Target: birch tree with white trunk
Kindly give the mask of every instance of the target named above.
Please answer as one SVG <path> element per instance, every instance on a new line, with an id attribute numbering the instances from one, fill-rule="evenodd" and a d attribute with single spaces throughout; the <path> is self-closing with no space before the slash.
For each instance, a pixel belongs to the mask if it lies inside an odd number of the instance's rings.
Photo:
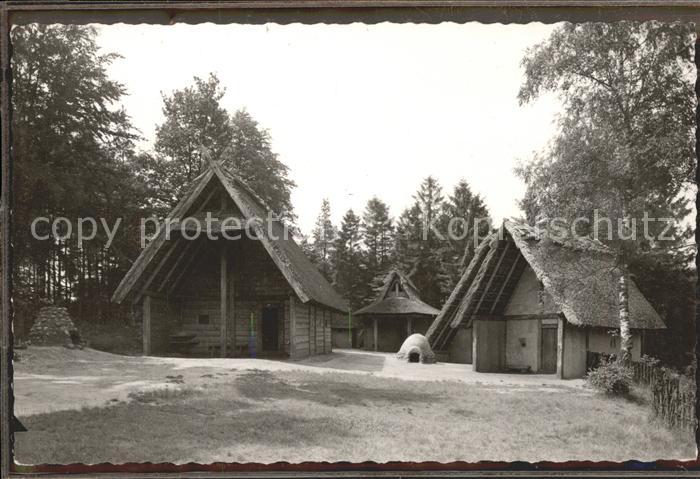
<path id="1" fill-rule="evenodd" d="M 648 224 L 648 235 L 641 230 L 643 217 L 683 220 L 689 212 L 688 189 L 692 183 L 695 165 L 695 70 L 693 60 L 695 36 L 692 25 L 675 24 L 619 22 L 609 23 L 566 24 L 556 29 L 546 41 L 529 49 L 522 61 L 525 77 L 518 96 L 521 105 L 533 102 L 543 95 L 554 94 L 560 98 L 563 109 L 557 120 L 558 132 L 548 146 L 530 161 L 519 166 L 517 172 L 529 187 L 521 206 L 531 216 L 568 219 L 587 218 L 589 223 L 579 222 L 576 234 L 591 234 L 609 246 L 616 256 L 617 282 L 622 361 L 630 360 L 631 345 L 629 294 L 630 265 L 639 254 L 663 254 L 687 240 L 688 231 L 676 223 L 666 235 L 673 239 L 666 241 L 659 237 L 667 223 L 658 221 Z M 595 218 L 608 218 L 610 223 L 599 222 L 595 228 Z"/>

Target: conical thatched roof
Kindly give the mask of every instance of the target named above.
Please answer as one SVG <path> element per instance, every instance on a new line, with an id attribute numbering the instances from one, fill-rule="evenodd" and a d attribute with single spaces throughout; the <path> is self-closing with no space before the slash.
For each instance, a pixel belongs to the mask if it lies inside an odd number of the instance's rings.
<path id="1" fill-rule="evenodd" d="M 524 269 L 530 266 L 561 313 L 572 325 L 619 328 L 618 284 L 619 272 L 614 254 L 601 242 L 587 238 L 554 239 L 547 232 L 516 221 L 506 220 L 500 230 L 494 233 L 480 245 L 462 278 L 426 334 L 434 349 L 440 350 L 447 345 L 454 329 L 464 323 L 468 324 L 475 315 L 498 315 L 503 313 L 511 293 Z M 629 281 L 630 324 L 633 329 L 663 329 L 665 325 L 659 315 L 638 289 L 633 280 Z"/>
<path id="2" fill-rule="evenodd" d="M 380 293 L 373 302 L 353 313 L 354 316 L 371 314 L 388 315 L 397 315 L 416 314 L 421 315 L 436 316 L 439 312 L 438 310 L 420 300 L 417 288 L 407 277 L 397 270 L 392 270 L 386 276 Z M 394 294 L 398 290 L 400 294 Z"/>

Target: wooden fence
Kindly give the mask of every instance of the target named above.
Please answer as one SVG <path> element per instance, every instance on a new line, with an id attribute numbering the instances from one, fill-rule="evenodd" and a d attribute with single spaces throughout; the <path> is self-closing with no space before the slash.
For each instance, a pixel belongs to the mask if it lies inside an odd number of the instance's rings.
<path id="1" fill-rule="evenodd" d="M 668 369 L 644 362 L 633 362 L 632 365 L 635 382 L 649 388 L 652 394 L 652 408 L 656 416 L 660 418 L 670 426 L 685 429 L 694 429 L 696 424 L 695 385 L 693 378 L 681 375 Z"/>

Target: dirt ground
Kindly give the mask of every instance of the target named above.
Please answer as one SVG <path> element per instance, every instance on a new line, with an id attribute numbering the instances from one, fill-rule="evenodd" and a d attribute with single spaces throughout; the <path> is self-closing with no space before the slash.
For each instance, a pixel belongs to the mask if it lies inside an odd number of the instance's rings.
<path id="1" fill-rule="evenodd" d="M 129 462 L 224 462 L 387 461 L 523 460 L 527 461 L 688 459 L 696 453 L 691 433 L 672 431 L 655 422 L 643 397 L 626 399 L 605 397 L 586 388 L 582 381 L 558 381 L 554 376 L 472 373 L 470 365 L 442 364 L 428 365 L 401 363 L 389 354 L 343 350 L 297 362 L 250 359 L 209 359 L 130 357 L 93 351 L 34 347 L 21 352 L 23 358 L 15 364 L 16 414 L 29 431 L 16 434 L 15 457 L 18 464 Z M 32 472 L 31 466 L 19 466 L 18 472 Z"/>
<path id="2" fill-rule="evenodd" d="M 584 385 L 582 380 L 561 381 L 553 375 L 521 374 L 486 374 L 473 372 L 471 365 L 447 363 L 425 364 L 407 363 L 397 360 L 393 354 L 352 350 L 336 350 L 332 353 L 295 361 L 237 358 L 171 358 L 122 356 L 89 349 L 71 350 L 61 347 L 34 347 L 19 352 L 22 360 L 14 363 L 15 414 L 19 417 L 34 414 L 87 407 L 97 407 L 114 402 L 127 400 L 130 393 L 167 387 L 184 383 L 194 387 L 225 381 L 228 371 L 254 369 L 275 372 L 295 371 L 322 372 L 342 371 L 349 373 L 418 381 L 455 381 L 472 384 L 549 388 L 563 385 L 581 389 Z"/>

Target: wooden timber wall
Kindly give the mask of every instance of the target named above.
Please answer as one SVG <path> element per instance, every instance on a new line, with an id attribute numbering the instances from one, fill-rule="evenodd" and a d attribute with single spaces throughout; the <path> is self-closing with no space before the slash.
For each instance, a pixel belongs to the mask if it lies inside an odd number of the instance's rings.
<path id="1" fill-rule="evenodd" d="M 294 302 L 294 348 L 292 352 L 292 357 L 297 358 L 302 358 L 312 355 L 329 353 L 332 351 L 331 340 L 331 323 L 334 311 L 319 305 L 307 303 L 307 304 L 302 303 L 295 295 L 292 299 Z"/>
<path id="2" fill-rule="evenodd" d="M 262 245 L 256 240 L 242 239 L 226 242 L 227 284 L 227 356 L 261 355 L 274 353 L 297 357 L 331 352 L 331 319 L 334 311 L 320 305 L 301 303 Z M 181 282 L 168 299 L 161 299 L 157 307 L 163 311 L 160 324 L 167 324 L 167 328 L 156 328 L 151 323 L 151 343 L 156 344 L 164 354 L 167 350 L 168 337 L 173 333 L 180 332 L 196 335 L 197 344 L 190 354 L 201 356 L 220 356 L 221 336 L 221 292 L 220 269 L 221 241 L 210 241 L 204 246 Z M 278 308 L 278 336 L 275 342 L 278 347 L 273 350 L 263 352 L 263 335 L 262 314 L 265 307 Z M 292 337 L 292 313 L 296 315 L 296 326 Z M 152 297 L 150 306 L 152 311 L 155 303 Z"/>
<path id="3" fill-rule="evenodd" d="M 142 303 L 142 322 L 144 342 L 143 346 L 145 354 L 159 355 L 166 354 L 168 349 L 168 339 L 173 329 L 172 319 L 175 315 L 175 311 L 165 297 L 145 296 Z"/>

